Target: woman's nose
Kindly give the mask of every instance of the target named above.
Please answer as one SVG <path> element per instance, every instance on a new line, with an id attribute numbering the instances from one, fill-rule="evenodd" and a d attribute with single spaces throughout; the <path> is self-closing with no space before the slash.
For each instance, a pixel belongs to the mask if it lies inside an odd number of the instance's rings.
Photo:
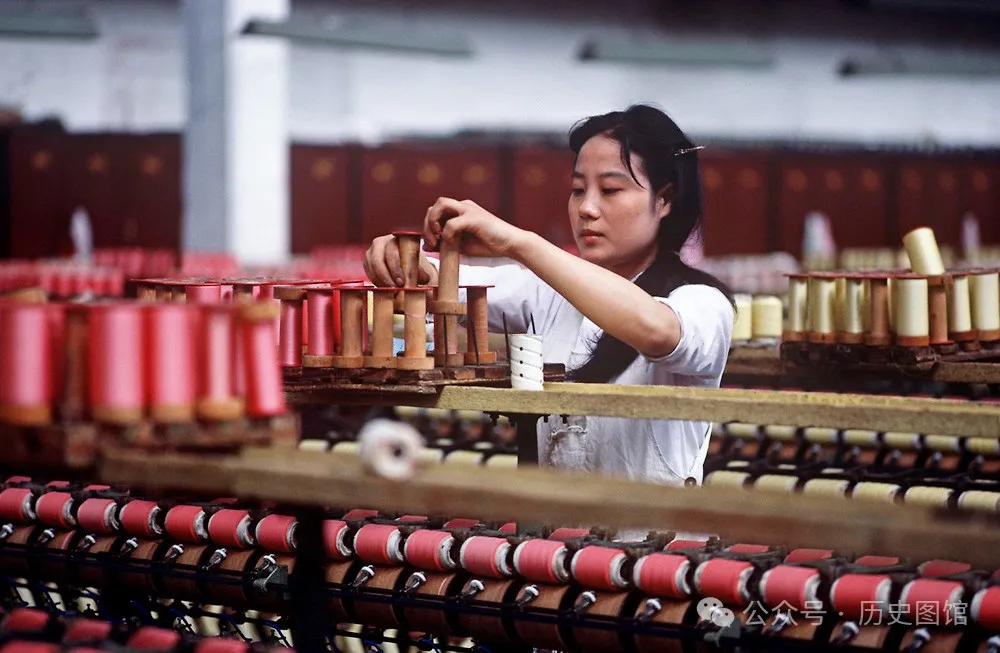
<path id="1" fill-rule="evenodd" d="M 587 218 L 596 219 L 599 215 L 599 198 L 596 193 L 588 192 L 584 196 L 581 202 L 579 210 L 581 216 Z"/>

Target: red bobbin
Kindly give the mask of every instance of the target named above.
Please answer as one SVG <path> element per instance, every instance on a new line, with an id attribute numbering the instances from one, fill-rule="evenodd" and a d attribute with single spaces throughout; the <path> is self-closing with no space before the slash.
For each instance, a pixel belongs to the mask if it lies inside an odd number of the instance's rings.
<path id="1" fill-rule="evenodd" d="M 568 540 L 581 538 L 590 534 L 590 529 L 561 527 L 552 531 L 548 539 L 559 540 Z"/>
<path id="2" fill-rule="evenodd" d="M 73 528 L 77 523 L 73 515 L 74 500 L 70 493 L 56 491 L 49 491 L 39 497 L 35 505 L 35 510 L 40 521 L 47 525 L 63 529 Z"/>
<path id="3" fill-rule="evenodd" d="M 349 528 L 347 523 L 341 520 L 325 520 L 323 524 L 323 531 L 324 549 L 328 558 L 332 560 L 346 560 L 351 558 L 352 552 L 349 541 Z"/>
<path id="4" fill-rule="evenodd" d="M 180 644 L 181 636 L 179 632 L 151 626 L 143 626 L 130 636 L 126 644 L 128 648 L 137 650 L 148 651 L 172 651 Z"/>
<path id="5" fill-rule="evenodd" d="M 96 619 L 77 618 L 70 621 L 67 625 L 63 635 L 63 642 L 67 644 L 93 643 L 102 642 L 110 636 L 112 629 L 112 623 Z"/>
<path id="6" fill-rule="evenodd" d="M 161 423 L 183 423 L 192 421 L 195 417 L 196 389 L 195 325 L 196 309 L 184 304 L 150 304 L 145 306 L 145 367 L 150 417 Z"/>
<path id="7" fill-rule="evenodd" d="M 123 530 L 132 535 L 147 538 L 161 536 L 163 531 L 160 521 L 161 510 L 155 502 L 140 500 L 130 500 L 119 510 L 119 518 Z"/>
<path id="8" fill-rule="evenodd" d="M 467 571 L 473 575 L 494 578 L 503 578 L 513 576 L 514 572 L 510 559 L 511 555 L 511 545 L 503 538 L 484 536 L 473 536 L 464 541 L 460 549 L 459 558 L 460 565 Z"/>
<path id="9" fill-rule="evenodd" d="M 748 603 L 750 598 L 748 584 L 753 571 L 753 565 L 746 561 L 715 558 L 701 563 L 695 571 L 694 578 L 695 587 L 700 595 L 714 597 L 720 600 L 727 605 L 745 607 Z"/>
<path id="10" fill-rule="evenodd" d="M 379 514 L 377 510 L 369 509 L 356 509 L 349 510 L 343 517 L 344 520 L 353 519 L 363 519 L 373 517 L 377 517 Z"/>
<path id="11" fill-rule="evenodd" d="M 90 498 L 83 501 L 77 511 L 77 520 L 81 529 L 91 533 L 109 534 L 118 531 L 120 527 L 117 517 L 117 505 L 114 500 L 103 498 Z"/>
<path id="12" fill-rule="evenodd" d="M 397 524 L 402 524 L 422 522 L 425 522 L 429 519 L 425 516 L 417 515 L 404 515 L 399 517 L 395 520 Z"/>
<path id="13" fill-rule="evenodd" d="M 0 630 L 11 633 L 18 633 L 37 632 L 43 630 L 48 624 L 51 618 L 50 614 L 44 610 L 29 608 L 16 608 L 4 619 Z"/>
<path id="14" fill-rule="evenodd" d="M 331 286 L 323 287 L 310 287 L 306 289 L 307 326 L 306 349 L 306 355 L 303 359 L 303 365 L 323 367 L 331 365 L 334 352 L 334 314 L 333 305 L 335 294 Z M 339 326 L 339 311 L 337 311 L 338 324 Z"/>
<path id="15" fill-rule="evenodd" d="M 221 509 L 212 514 L 208 521 L 208 535 L 212 542 L 221 546 L 237 548 L 249 548 L 254 546 L 254 538 L 251 529 L 251 519 L 247 510 Z"/>
<path id="16" fill-rule="evenodd" d="M 887 575 L 875 574 L 847 574 L 837 579 L 833 584 L 830 591 L 830 600 L 833 608 L 842 614 L 844 618 L 853 620 L 883 618 L 888 615 L 892 584 L 891 578 Z"/>
<path id="17" fill-rule="evenodd" d="M 817 549 L 799 548 L 791 551 L 787 554 L 784 560 L 785 563 L 798 563 L 807 561 L 811 561 L 829 559 L 833 557 L 835 551 L 828 549 Z"/>
<path id="18" fill-rule="evenodd" d="M 396 526 L 384 524 L 366 524 L 357 531 L 354 540 L 354 551 L 359 558 L 367 562 L 382 564 L 389 564 L 402 563 L 404 559 L 402 551 L 402 534 Z"/>
<path id="19" fill-rule="evenodd" d="M 864 566 L 875 567 L 883 567 L 896 565 L 900 563 L 900 559 L 898 557 L 888 556 L 867 555 L 856 558 L 855 564 Z"/>
<path id="20" fill-rule="evenodd" d="M 502 532 L 514 534 L 517 532 L 517 527 L 516 522 L 509 522 L 500 526 L 498 530 Z"/>
<path id="21" fill-rule="evenodd" d="M 687 579 L 690 569 L 690 561 L 684 556 L 656 552 L 646 555 L 638 559 L 633 568 L 633 583 L 647 594 L 660 598 L 681 599 L 690 597 L 691 589 Z"/>
<path id="22" fill-rule="evenodd" d="M 478 519 L 458 518 L 453 518 L 446 522 L 442 527 L 447 530 L 454 529 L 461 529 L 474 527 L 481 523 Z"/>
<path id="23" fill-rule="evenodd" d="M 208 540 L 208 533 L 206 527 L 206 515 L 203 509 L 197 506 L 187 505 L 179 505 L 168 509 L 165 520 L 165 529 L 168 535 L 178 541 L 194 543 L 200 543 Z"/>
<path id="24" fill-rule="evenodd" d="M 784 602 L 799 611 L 815 608 L 821 581 L 821 577 L 818 570 L 813 568 L 779 565 L 765 572 L 761 578 L 759 585 L 761 597 L 766 605 L 776 607 Z"/>
<path id="25" fill-rule="evenodd" d="M 534 538 L 522 543 L 515 549 L 513 559 L 515 568 L 519 574 L 531 581 L 554 584 L 563 583 L 569 580 L 568 552 L 564 543 L 557 540 Z"/>
<path id="26" fill-rule="evenodd" d="M 907 606 L 908 614 L 915 617 L 919 616 L 922 622 L 941 626 L 956 625 L 955 620 L 959 613 L 956 606 L 963 604 L 964 588 L 960 582 L 925 578 L 920 578 L 907 583 L 900 594 L 899 604 Z"/>
<path id="27" fill-rule="evenodd" d="M 586 546 L 578 551 L 572 558 L 570 566 L 572 577 L 580 584 L 586 587 L 599 590 L 614 591 L 626 588 L 630 585 L 630 576 L 629 559 L 625 552 L 614 548 L 598 546 Z"/>
<path id="28" fill-rule="evenodd" d="M 279 553 L 292 553 L 296 550 L 297 544 L 296 538 L 297 520 L 293 517 L 275 514 L 269 514 L 259 521 L 255 530 L 255 534 L 257 541 L 261 547 L 270 552 Z"/>
<path id="29" fill-rule="evenodd" d="M 275 295 L 280 302 L 279 331 L 278 339 L 279 351 L 279 364 L 286 367 L 298 367 L 302 365 L 303 343 L 303 324 L 304 316 L 303 312 L 306 289 L 296 286 L 277 286 L 275 290 Z"/>
<path id="30" fill-rule="evenodd" d="M 705 541 L 697 540 L 689 540 L 675 539 L 668 544 L 664 549 L 668 551 L 698 549 L 705 547 L 706 543 Z"/>
<path id="31" fill-rule="evenodd" d="M 37 426 L 48 424 L 51 419 L 53 360 L 49 330 L 49 310 L 44 304 L 10 303 L 0 304 L 0 422 L 24 426 Z"/>
<path id="32" fill-rule="evenodd" d="M 283 380 L 277 358 L 277 350 L 274 339 L 273 320 L 277 318 L 276 308 L 271 304 L 251 304 L 243 307 L 240 313 L 240 337 L 246 377 L 246 414 L 252 417 L 270 417 L 285 414 L 287 410 L 284 397 Z"/>
<path id="33" fill-rule="evenodd" d="M 925 562 L 918 567 L 921 576 L 927 578 L 945 576 L 956 574 L 964 573 L 973 569 L 970 564 L 961 562 L 936 559 Z"/>
<path id="34" fill-rule="evenodd" d="M 23 476 L 19 475 L 15 475 L 9 477 L 4 480 L 4 483 L 9 485 L 14 484 L 28 482 L 32 481 L 31 477 Z"/>
<path id="35" fill-rule="evenodd" d="M 35 500 L 30 489 L 24 488 L 8 488 L 0 492 L 0 519 L 6 522 L 25 523 L 33 521 L 36 517 L 34 506 Z"/>
<path id="36" fill-rule="evenodd" d="M 96 421 L 113 424 L 131 424 L 139 421 L 143 418 L 145 403 L 144 360 L 144 335 L 142 314 L 140 304 L 110 303 L 91 306 L 89 314 L 88 369 L 88 389 L 91 415 Z"/>
<path id="37" fill-rule="evenodd" d="M 224 421 L 237 419 L 243 415 L 243 402 L 237 395 L 235 387 L 235 360 L 236 356 L 234 310 L 230 305 L 205 305 L 201 309 L 201 340 L 199 344 L 199 359 L 198 416 L 202 419 L 212 421 Z"/>
<path id="38" fill-rule="evenodd" d="M 1000 586 L 993 586 L 981 590 L 975 594 L 970 604 L 970 612 L 973 619 L 979 624 L 992 631 L 1000 631 Z"/>
<path id="39" fill-rule="evenodd" d="M 770 550 L 770 547 L 766 545 L 740 543 L 732 545 L 725 550 L 731 553 L 750 555 L 755 554 L 764 553 Z"/>
<path id="40" fill-rule="evenodd" d="M 415 567 L 431 571 L 445 571 L 453 569 L 457 566 L 452 556 L 455 539 L 449 532 L 427 529 L 421 529 L 414 532 L 407 537 L 403 550 L 406 562 Z"/>
<path id="41" fill-rule="evenodd" d="M 188 303 L 201 304 L 217 304 L 222 302 L 222 288 L 220 283 L 195 283 L 186 285 L 186 300 Z"/>

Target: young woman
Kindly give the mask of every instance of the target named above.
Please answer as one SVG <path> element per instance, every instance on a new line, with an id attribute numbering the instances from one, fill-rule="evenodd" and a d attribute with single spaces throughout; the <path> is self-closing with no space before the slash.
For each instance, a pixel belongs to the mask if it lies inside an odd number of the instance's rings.
<path id="1" fill-rule="evenodd" d="M 696 148 L 669 117 L 656 108 L 639 104 L 626 110 L 589 118 L 572 129 L 569 142 L 576 157 L 568 206 L 571 228 L 581 256 L 576 257 L 536 235 L 504 221 L 470 201 L 441 198 L 425 213 L 425 249 L 434 250 L 441 240 L 460 240 L 464 254 L 475 256 L 507 257 L 521 264 L 492 267 L 461 266 L 460 284 L 491 284 L 489 311 L 491 330 L 500 329 L 505 314 L 510 332 L 526 332 L 530 318 L 544 337 L 545 362 L 565 363 L 571 381 L 642 385 L 719 386 L 729 350 L 734 311 L 730 293 L 718 280 L 683 263 L 678 252 L 698 226 L 702 213 L 702 192 Z M 539 423 L 539 458 L 541 464 L 632 477 L 654 482 L 681 484 L 688 478 L 700 483 L 711 424 L 707 422 L 584 417 Z M 398 252 L 390 235 L 375 239 L 365 257 L 365 270 L 374 283 L 399 286 L 402 278 Z M 421 257 L 421 281 L 436 284 L 436 262 Z"/>

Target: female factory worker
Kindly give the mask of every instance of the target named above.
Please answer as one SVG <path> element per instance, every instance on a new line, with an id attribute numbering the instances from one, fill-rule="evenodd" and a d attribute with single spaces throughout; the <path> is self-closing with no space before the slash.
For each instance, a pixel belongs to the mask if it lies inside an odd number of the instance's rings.
<path id="1" fill-rule="evenodd" d="M 730 294 L 720 281 L 683 263 L 678 252 L 697 226 L 702 215 L 702 193 L 696 148 L 671 119 L 657 108 L 641 105 L 585 120 L 571 130 L 569 143 L 576 156 L 568 205 L 569 219 L 580 258 L 501 219 L 472 202 L 441 198 L 427 211 L 424 224 L 425 248 L 435 249 L 440 239 L 461 239 L 463 253 L 473 256 L 507 257 L 521 264 L 492 267 L 461 266 L 460 284 L 490 284 L 489 313 L 491 330 L 501 329 L 504 313 L 511 332 L 526 332 L 530 318 L 544 336 L 545 361 L 565 363 L 571 381 L 623 384 L 718 387 L 727 358 L 734 315 Z M 625 476 L 678 485 L 691 478 L 700 483 L 710 428 L 709 422 L 588 417 L 539 423 L 539 457 L 542 464 Z M 400 285 L 402 277 L 398 251 L 390 235 L 375 239 L 365 256 L 365 270 L 378 285 Z M 433 263 L 421 256 L 421 280 L 435 285 L 437 273 Z"/>

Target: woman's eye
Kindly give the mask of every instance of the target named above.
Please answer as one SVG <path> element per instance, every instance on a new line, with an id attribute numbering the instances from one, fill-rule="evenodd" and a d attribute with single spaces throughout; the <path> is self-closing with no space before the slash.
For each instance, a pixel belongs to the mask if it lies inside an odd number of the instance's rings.
<path id="1" fill-rule="evenodd" d="M 575 197 L 580 196 L 584 194 L 584 190 L 581 188 L 572 188 L 571 191 L 571 195 Z"/>
<path id="2" fill-rule="evenodd" d="M 601 190 L 604 195 L 612 195 L 617 193 L 621 191 L 623 189 L 617 188 L 605 188 Z"/>

